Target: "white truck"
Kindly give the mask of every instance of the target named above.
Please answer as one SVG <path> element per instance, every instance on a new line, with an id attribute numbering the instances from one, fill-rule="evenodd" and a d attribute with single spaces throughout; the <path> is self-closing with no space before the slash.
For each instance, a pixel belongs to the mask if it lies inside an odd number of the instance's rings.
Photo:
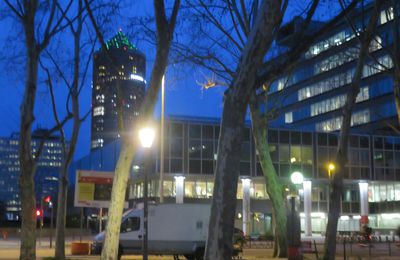
<path id="1" fill-rule="evenodd" d="M 155 255 L 175 255 L 173 256 L 183 255 L 189 260 L 196 260 L 203 259 L 204 250 L 207 237 L 210 212 L 210 205 L 204 204 L 162 204 L 158 205 L 149 205 L 148 214 L 148 253 Z M 121 230 L 119 244 L 119 257 L 123 254 L 142 254 L 143 222 L 143 209 L 131 209 L 124 213 L 121 225 Z M 95 237 L 92 246 L 92 253 L 97 254 L 101 252 L 102 245 L 104 238 L 104 231 Z M 235 229 L 235 238 L 242 235 L 241 230 Z M 235 253 L 238 253 L 241 249 L 235 248 Z"/>

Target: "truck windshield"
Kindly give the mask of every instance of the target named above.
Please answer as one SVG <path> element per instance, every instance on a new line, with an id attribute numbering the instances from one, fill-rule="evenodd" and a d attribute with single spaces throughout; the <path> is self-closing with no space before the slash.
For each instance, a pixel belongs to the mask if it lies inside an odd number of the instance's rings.
<path id="1" fill-rule="evenodd" d="M 128 217 L 122 222 L 121 227 L 121 231 L 122 233 L 127 232 L 136 231 L 140 229 L 140 218 L 138 217 Z"/>

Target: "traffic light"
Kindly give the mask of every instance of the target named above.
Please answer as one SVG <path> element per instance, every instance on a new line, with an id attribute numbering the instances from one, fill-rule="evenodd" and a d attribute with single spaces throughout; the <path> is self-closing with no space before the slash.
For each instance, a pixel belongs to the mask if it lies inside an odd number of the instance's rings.
<path id="1" fill-rule="evenodd" d="M 42 215 L 42 211 L 39 209 L 36 210 L 36 215 L 37 217 L 41 217 Z"/>
<path id="2" fill-rule="evenodd" d="M 51 203 L 51 196 L 48 196 L 44 198 L 44 202 L 49 203 L 47 204 Z"/>

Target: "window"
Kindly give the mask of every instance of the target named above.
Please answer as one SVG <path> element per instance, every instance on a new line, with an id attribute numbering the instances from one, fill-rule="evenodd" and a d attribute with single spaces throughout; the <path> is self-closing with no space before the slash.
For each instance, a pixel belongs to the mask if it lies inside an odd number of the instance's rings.
<path id="1" fill-rule="evenodd" d="M 199 125 L 189 125 L 189 137 L 192 138 L 201 138 L 201 126 Z"/>
<path id="2" fill-rule="evenodd" d="M 293 122 L 293 112 L 287 112 L 289 113 L 285 113 L 285 123 L 289 123 L 288 124 Z"/>
<path id="3" fill-rule="evenodd" d="M 311 116 L 315 116 L 324 113 L 335 110 L 341 107 L 345 104 L 346 100 L 346 94 L 342 95 L 340 95 L 311 105 Z M 363 87 L 365 88 L 361 88 L 359 93 L 356 98 L 356 102 L 361 102 L 366 100 L 369 99 L 369 91 L 368 87 Z"/>
<path id="4" fill-rule="evenodd" d="M 105 106 L 98 106 L 99 107 L 95 107 L 93 110 L 93 116 L 97 116 L 104 115 L 105 110 L 104 107 Z"/>
<path id="5" fill-rule="evenodd" d="M 337 117 L 332 119 L 321 122 L 316 125 L 316 131 L 324 132 L 328 132 L 337 130 L 341 128 L 342 122 L 342 117 Z M 367 123 L 370 121 L 370 113 L 368 109 L 353 113 L 351 121 L 351 126 Z"/>
<path id="6" fill-rule="evenodd" d="M 380 24 L 384 24 L 394 19 L 394 11 L 393 7 L 388 8 L 390 9 L 383 10 L 381 11 L 380 16 Z"/>
<path id="7" fill-rule="evenodd" d="M 124 233 L 129 232 L 136 231 L 140 229 L 140 218 L 138 217 L 128 217 L 121 225 L 121 233 Z"/>

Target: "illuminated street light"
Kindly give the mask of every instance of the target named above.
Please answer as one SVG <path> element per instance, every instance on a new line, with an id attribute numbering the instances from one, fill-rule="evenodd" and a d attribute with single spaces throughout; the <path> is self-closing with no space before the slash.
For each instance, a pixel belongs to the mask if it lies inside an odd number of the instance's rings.
<path id="1" fill-rule="evenodd" d="M 330 179 L 331 177 L 332 171 L 336 170 L 335 169 L 335 164 L 331 163 L 329 163 L 328 166 L 328 175 Z"/>
<path id="2" fill-rule="evenodd" d="M 155 131 L 154 129 L 149 127 L 146 127 L 139 130 L 139 137 L 141 144 L 143 148 L 151 148 L 152 145 L 155 137 Z"/>
<path id="3" fill-rule="evenodd" d="M 148 260 L 148 175 L 149 167 L 145 167 L 144 168 L 144 175 L 143 204 L 144 216 L 143 227 L 144 231 L 143 238 L 143 260 Z M 155 138 L 155 130 L 150 127 L 145 127 L 139 130 L 139 138 L 142 146 L 145 150 L 145 155 L 144 157 L 145 161 L 150 159 L 150 149 L 152 145 Z M 150 164 L 145 164 L 147 166 Z"/>
<path id="4" fill-rule="evenodd" d="M 303 174 L 301 172 L 297 171 L 296 171 L 291 174 L 291 181 L 293 184 L 298 185 L 302 184 L 304 180 Z"/>

